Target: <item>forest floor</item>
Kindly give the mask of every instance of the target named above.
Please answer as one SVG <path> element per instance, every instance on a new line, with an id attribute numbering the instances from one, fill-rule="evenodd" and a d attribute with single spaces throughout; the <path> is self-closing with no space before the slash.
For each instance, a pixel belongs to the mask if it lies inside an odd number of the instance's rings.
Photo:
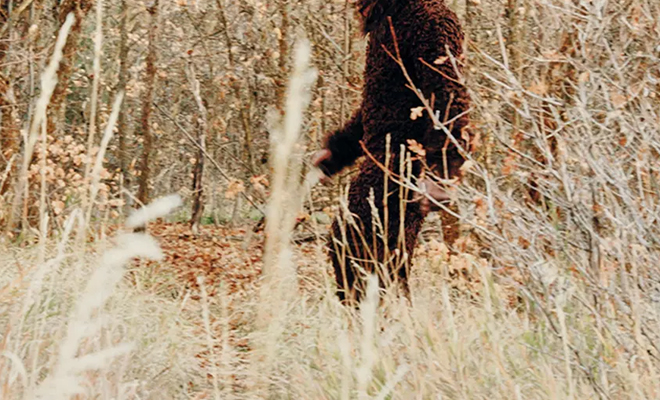
<path id="1" fill-rule="evenodd" d="M 241 374 L 241 366 L 249 364 L 249 355 L 253 348 L 250 337 L 255 329 L 253 305 L 259 296 L 260 278 L 262 272 L 265 237 L 263 229 L 256 229 L 254 224 L 234 227 L 211 225 L 201 225 L 197 234 L 193 233 L 189 223 L 168 223 L 160 221 L 149 225 L 148 233 L 156 239 L 164 253 L 164 259 L 159 261 L 136 260 L 126 276 L 129 282 L 142 292 L 149 292 L 169 301 L 180 301 L 183 309 L 186 302 L 196 303 L 189 308 L 195 309 L 204 302 L 203 293 L 208 296 L 207 301 L 215 310 L 221 303 L 224 311 L 210 314 L 211 326 L 215 327 L 212 335 L 217 338 L 226 337 L 226 345 L 235 350 L 231 368 L 235 373 L 224 379 L 232 381 L 232 393 L 246 393 L 249 379 L 246 374 Z M 310 240 L 309 232 L 300 232 L 303 240 L 295 246 L 298 286 L 301 297 L 308 297 L 323 291 L 329 281 L 334 279 L 330 264 L 324 251 L 325 241 L 322 237 Z M 194 355 L 199 367 L 207 372 L 207 384 L 212 385 L 212 368 L 208 349 L 204 347 Z M 188 389 L 192 394 L 200 389 L 200 384 L 190 380 Z M 200 335 L 203 328 L 199 316 L 193 316 Z M 218 323 L 220 313 L 227 315 L 228 320 Z M 218 343 L 216 350 L 220 352 L 222 346 Z"/>
<path id="2" fill-rule="evenodd" d="M 145 268 L 152 274 L 161 274 L 174 277 L 177 287 L 171 287 L 167 290 L 191 289 L 195 292 L 199 291 L 198 278 L 203 278 L 204 285 L 208 288 L 208 297 L 214 297 L 219 286 L 223 285 L 226 294 L 231 295 L 241 294 L 246 296 L 254 294 L 256 282 L 261 273 L 265 240 L 263 230 L 255 232 L 251 226 L 231 227 L 208 225 L 201 225 L 196 235 L 187 223 L 169 223 L 159 222 L 150 225 L 148 231 L 159 243 L 165 255 L 164 260 L 156 262 L 136 262 L 141 268 Z M 331 273 L 328 262 L 318 264 L 318 258 L 325 244 L 324 239 L 310 240 L 306 237 L 305 243 L 298 244 L 296 254 L 299 260 L 298 273 L 300 277 L 300 289 L 304 291 L 306 282 L 322 280 L 324 275 Z"/>
<path id="3" fill-rule="evenodd" d="M 127 277 L 130 284 L 142 292 L 150 292 L 164 299 L 180 301 L 182 309 L 187 302 L 199 304 L 206 302 L 215 306 L 216 312 L 210 315 L 210 325 L 215 328 L 212 337 L 226 339 L 225 345 L 234 350 L 229 369 L 234 372 L 224 381 L 231 380 L 231 391 L 236 394 L 248 393 L 250 384 L 250 373 L 243 368 L 250 363 L 250 353 L 253 349 L 252 340 L 255 328 L 255 311 L 252 306 L 258 298 L 263 260 L 265 237 L 263 230 L 256 230 L 251 226 L 235 227 L 203 225 L 195 235 L 187 223 L 171 223 L 157 222 L 149 225 L 148 232 L 159 242 L 165 257 L 160 261 L 136 261 L 128 271 Z M 447 248 L 432 237 L 434 232 L 426 233 L 427 238 L 418 246 L 416 256 L 421 271 L 416 271 L 411 280 L 413 290 L 429 284 L 428 275 L 434 275 L 433 280 L 445 275 L 452 293 L 467 298 L 479 295 L 482 286 L 480 282 L 481 278 L 471 267 L 472 257 L 467 255 L 455 255 L 450 257 Z M 298 297 L 314 307 L 326 301 L 336 302 L 333 290 L 334 275 L 325 250 L 325 239 L 321 236 L 310 239 L 311 227 L 300 224 L 297 237 L 302 238 L 294 247 L 298 293 Z M 208 348 L 203 348 L 194 355 L 199 367 L 207 372 L 207 385 L 211 385 L 213 380 L 213 359 L 217 359 L 217 354 L 209 356 Z M 192 394 L 205 385 L 190 380 L 188 389 Z M 504 293 L 513 306 L 516 297 L 511 286 Z M 202 321 L 196 317 L 194 324 L 198 325 L 197 334 L 201 335 L 203 331 Z M 437 266 L 439 262 L 446 267 L 444 271 L 429 269 L 431 265 Z M 228 316 L 226 321 L 220 323 L 221 314 Z M 223 352 L 219 343 L 215 348 L 218 353 Z"/>
<path id="4" fill-rule="evenodd" d="M 311 227 L 303 222 L 294 233 L 290 266 L 295 269 L 296 287 L 286 295 L 264 291 L 263 264 L 265 233 L 247 224 L 235 227 L 203 225 L 195 235 L 187 223 L 151 222 L 146 230 L 163 252 L 156 262 L 138 258 L 118 270 L 115 278 L 107 274 L 107 261 L 131 250 L 124 239 L 140 242 L 138 236 L 117 235 L 116 228 L 109 228 L 81 254 L 72 240 L 66 244 L 64 258 L 56 256 L 58 243 L 10 249 L 0 255 L 0 349 L 9 357 L 0 364 L 0 374 L 9 373 L 9 385 L 0 389 L 0 398 L 29 398 L 30 387 L 51 390 L 44 373 L 58 377 L 58 367 L 67 366 L 66 373 L 75 374 L 83 391 L 105 393 L 103 398 L 184 399 L 261 399 L 265 398 L 324 399 L 377 398 L 409 399 L 412 392 L 423 398 L 490 398 L 494 399 L 543 398 L 596 398 L 602 384 L 591 379 L 595 373 L 585 369 L 581 376 L 567 371 L 565 338 L 529 308 L 534 307 L 520 297 L 526 288 L 515 270 L 497 269 L 488 260 L 478 257 L 478 246 L 469 235 L 463 236 L 452 254 L 436 236 L 434 221 L 427 221 L 412 265 L 410 301 L 397 296 L 392 290 L 368 298 L 357 311 L 341 305 L 334 294 L 334 278 L 322 238 L 310 240 Z M 610 338 L 598 339 L 589 315 L 574 315 L 564 321 L 570 328 L 571 346 L 601 360 L 601 370 L 616 379 L 622 375 L 624 346 Z M 654 398 L 653 377 L 631 375 L 645 394 L 634 398 Z M 619 387 L 610 386 L 611 398 L 626 398 Z M 581 278 L 573 273 L 566 275 L 579 290 Z M 274 314 L 264 320 L 264 309 Z M 581 300 L 588 297 L 581 291 L 576 292 Z M 602 349 L 591 345 L 601 339 Z M 67 350 L 75 339 L 74 353 Z M 320 226 L 320 237 L 327 230 Z"/>

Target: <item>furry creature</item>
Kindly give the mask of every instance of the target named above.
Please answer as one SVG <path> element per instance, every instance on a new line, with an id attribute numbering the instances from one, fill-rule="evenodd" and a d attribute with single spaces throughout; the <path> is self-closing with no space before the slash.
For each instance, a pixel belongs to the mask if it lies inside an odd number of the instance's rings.
<path id="1" fill-rule="evenodd" d="M 443 130 L 435 129 L 428 114 L 412 120 L 410 110 L 423 104 L 410 87 L 401 68 L 390 55 L 396 55 L 394 32 L 403 64 L 414 84 L 432 104 L 447 128 L 465 149 L 464 129 L 468 122 L 466 112 L 469 106 L 469 97 L 465 88 L 458 80 L 462 55 L 463 32 L 455 14 L 440 0 L 358 0 L 357 7 L 368 42 L 362 104 L 345 126 L 326 136 L 325 149 L 317 153 L 314 162 L 330 177 L 365 155 L 363 148 L 368 153 L 349 189 L 349 208 L 351 215 L 333 224 L 329 247 L 341 300 L 358 300 L 363 289 L 363 271 L 373 272 L 376 265 L 385 265 L 384 271 L 379 271 L 381 282 L 399 281 L 407 293 L 407 277 L 417 237 L 428 209 L 392 179 L 385 183 L 386 137 L 390 135 L 390 158 L 388 168 L 395 177 L 399 175 L 400 147 L 414 140 L 426 149 L 426 163 L 439 175 L 445 178 L 456 177 L 464 160 Z M 412 176 L 421 177 L 423 164 L 418 160 L 413 160 L 411 168 Z M 371 192 L 378 212 L 378 220 L 372 220 L 372 209 L 369 200 Z M 443 190 L 436 190 L 435 199 L 446 199 Z M 454 66 L 449 53 L 459 62 Z M 388 195 L 384 199 L 385 185 Z"/>

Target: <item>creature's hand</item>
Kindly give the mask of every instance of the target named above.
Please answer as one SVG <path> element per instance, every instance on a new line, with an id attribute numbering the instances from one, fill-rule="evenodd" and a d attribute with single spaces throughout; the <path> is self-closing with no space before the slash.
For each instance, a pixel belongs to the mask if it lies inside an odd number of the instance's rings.
<path id="1" fill-rule="evenodd" d="M 424 192 L 415 194 L 414 200 L 420 203 L 420 206 L 423 213 L 427 213 L 433 211 L 439 211 L 440 207 L 434 203 L 438 203 L 450 200 L 450 198 L 446 190 L 429 178 L 427 177 L 420 182 L 420 188 Z"/>
<path id="2" fill-rule="evenodd" d="M 330 180 L 330 174 L 328 173 L 328 169 L 327 165 L 331 162 L 332 156 L 332 152 L 328 149 L 323 149 L 316 152 L 312 158 L 312 162 L 313 166 L 319 168 L 324 174 L 320 181 L 326 185 Z"/>

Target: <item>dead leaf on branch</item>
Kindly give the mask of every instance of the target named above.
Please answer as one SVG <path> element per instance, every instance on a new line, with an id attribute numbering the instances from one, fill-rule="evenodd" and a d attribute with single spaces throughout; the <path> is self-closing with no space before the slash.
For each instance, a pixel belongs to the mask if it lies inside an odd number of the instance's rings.
<path id="1" fill-rule="evenodd" d="M 415 120 L 416 120 L 423 115 L 424 107 L 422 106 L 417 107 L 411 108 L 411 110 L 410 119 L 414 121 Z"/>
<path id="2" fill-rule="evenodd" d="M 412 152 L 421 157 L 425 157 L 426 156 L 426 152 L 422 145 L 416 141 L 411 139 L 407 140 L 408 145 L 408 149 Z"/>
<path id="3" fill-rule="evenodd" d="M 244 192 L 245 188 L 243 182 L 235 179 L 232 179 L 229 184 L 228 183 L 227 189 L 225 192 L 225 198 L 228 199 L 235 199 L 237 195 Z"/>
<path id="4" fill-rule="evenodd" d="M 474 169 L 475 165 L 476 165 L 474 161 L 470 160 L 466 160 L 461 166 L 460 169 L 463 174 L 465 174 Z"/>

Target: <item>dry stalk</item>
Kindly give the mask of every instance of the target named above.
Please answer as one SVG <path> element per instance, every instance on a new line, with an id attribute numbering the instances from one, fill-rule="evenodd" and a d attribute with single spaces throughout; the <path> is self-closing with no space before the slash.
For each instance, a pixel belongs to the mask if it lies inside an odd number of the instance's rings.
<path id="1" fill-rule="evenodd" d="M 261 389 L 266 390 L 268 377 L 272 372 L 272 367 L 279 349 L 280 337 L 285 327 L 287 310 L 290 306 L 291 297 L 296 290 L 296 269 L 290 242 L 295 220 L 304 199 L 300 183 L 300 174 L 302 164 L 299 141 L 304 111 L 310 100 L 310 88 L 316 77 L 316 71 L 309 68 L 310 48 L 307 42 L 303 41 L 295 48 L 293 73 L 288 88 L 284 118 L 271 134 L 272 151 L 271 153 L 273 174 L 270 197 L 266 215 L 266 240 L 264 259 L 263 281 L 261 289 L 258 322 L 264 336 L 256 353 L 262 382 Z"/>
<path id="2" fill-rule="evenodd" d="M 46 118 L 46 110 L 57 83 L 57 71 L 61 60 L 63 56 L 63 50 L 70 30 L 75 21 L 73 13 L 70 13 L 67 17 L 58 34 L 54 51 L 49 64 L 41 75 L 41 93 L 36 102 L 33 118 L 30 124 L 30 128 L 27 136 L 24 140 L 24 151 L 22 165 L 11 210 L 8 218 L 7 227 L 7 233 L 11 235 L 16 218 L 23 203 L 23 198 L 27 196 L 29 167 L 31 163 L 35 145 L 39 136 L 39 128 L 41 124 Z"/>

